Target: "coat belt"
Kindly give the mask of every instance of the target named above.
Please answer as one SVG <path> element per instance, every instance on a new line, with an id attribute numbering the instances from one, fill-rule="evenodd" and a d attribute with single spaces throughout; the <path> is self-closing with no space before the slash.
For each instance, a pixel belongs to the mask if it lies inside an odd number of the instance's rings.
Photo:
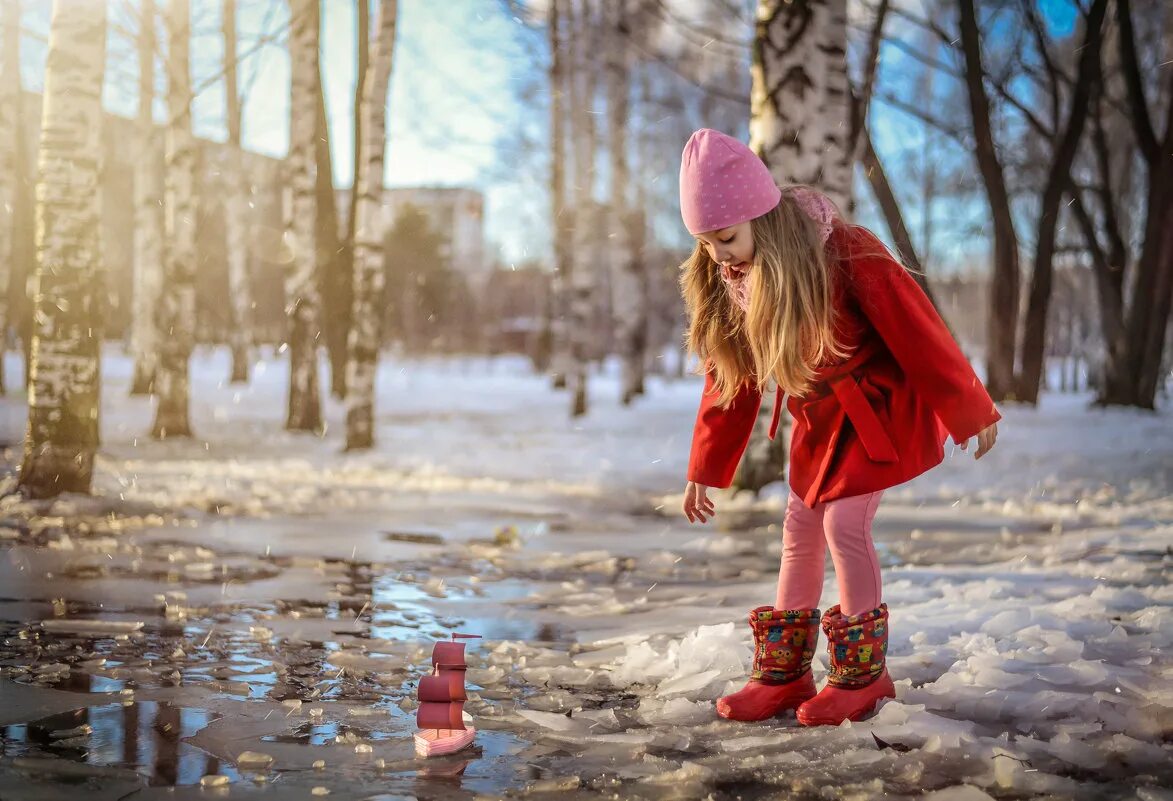
<path id="1" fill-rule="evenodd" d="M 853 373 L 884 348 L 878 340 L 871 340 L 856 349 L 852 356 L 840 364 L 817 371 L 815 391 L 826 388 L 834 395 L 847 418 L 851 421 L 869 458 L 877 462 L 898 462 L 898 455 L 889 435 L 859 385 Z M 784 394 L 780 387 L 776 393 L 775 406 L 769 432 L 770 439 L 774 438 L 779 423 Z M 832 449 L 828 449 L 824 462 L 829 462 Z M 826 469 L 820 469 L 820 479 Z"/>

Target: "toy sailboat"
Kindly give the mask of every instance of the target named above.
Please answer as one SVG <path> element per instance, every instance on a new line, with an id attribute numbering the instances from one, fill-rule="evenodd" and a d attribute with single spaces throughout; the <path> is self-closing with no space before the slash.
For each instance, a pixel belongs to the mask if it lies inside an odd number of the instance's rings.
<path id="1" fill-rule="evenodd" d="M 432 654 L 433 674 L 420 678 L 418 689 L 417 732 L 414 736 L 417 755 L 425 757 L 450 754 L 460 750 L 472 743 L 477 729 L 464 723 L 463 703 L 467 698 L 464 681 L 467 665 L 465 661 L 465 643 L 455 642 L 456 638 L 480 638 L 480 635 L 452 633 L 453 640 L 436 642 Z"/>

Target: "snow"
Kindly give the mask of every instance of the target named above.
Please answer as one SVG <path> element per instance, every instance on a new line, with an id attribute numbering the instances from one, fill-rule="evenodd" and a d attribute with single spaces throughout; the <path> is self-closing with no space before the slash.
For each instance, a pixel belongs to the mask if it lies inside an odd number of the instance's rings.
<path id="1" fill-rule="evenodd" d="M 987 798 L 1030 797 L 1163 799 L 1173 781 L 1173 633 L 1170 544 L 1173 536 L 1173 412 L 1089 409 L 1089 396 L 1044 394 L 1039 409 L 1006 405 L 996 448 L 980 461 L 955 448 L 938 469 L 886 494 L 874 524 L 892 625 L 888 664 L 898 693 L 870 719 L 836 728 L 804 729 L 791 717 L 739 724 L 718 718 L 713 702 L 742 685 L 751 658 L 746 612 L 773 599 L 785 490 L 780 482 L 756 498 L 716 491 L 717 517 L 706 527 L 688 525 L 678 510 L 700 380 L 650 380 L 648 397 L 622 409 L 614 364 L 591 374 L 591 414 L 570 422 L 567 397 L 517 359 L 384 359 L 378 376 L 377 449 L 360 455 L 341 453 L 342 406 L 329 399 L 324 437 L 283 432 L 287 367 L 267 354 L 247 387 L 229 386 L 227 352 L 200 350 L 193 359 L 192 441 L 149 441 L 150 400 L 127 397 L 130 360 L 108 347 L 103 374 L 102 442 L 92 498 L 0 502 L 0 682 L 1 710 L 24 691 L 40 693 L 4 720 L 16 724 L 78 706 L 116 703 L 121 689 L 140 701 L 168 698 L 221 716 L 184 741 L 231 766 L 271 757 L 265 774 L 308 796 L 313 788 L 407 794 L 423 774 L 411 756 L 412 682 L 427 669 L 429 642 L 455 631 L 485 635 L 469 643 L 468 703 L 481 746 L 461 780 L 465 789 L 492 797 L 523 789 L 654 798 L 725 798 L 729 787 L 753 787 L 759 796 Z M 25 752 L 0 755 L 0 795 L 46 764 L 63 761 Z M 0 402 L 0 433 L 14 444 L 23 437 L 24 403 L 12 393 Z M 813 665 L 817 682 L 826 676 L 823 638 Z M 822 608 L 838 601 L 834 578 L 828 573 Z M 31 642 L 63 646 L 33 660 Z M 9 355 L 8 377 L 18 387 L 19 364 Z M 124 770 L 105 780 L 127 793 Z"/>

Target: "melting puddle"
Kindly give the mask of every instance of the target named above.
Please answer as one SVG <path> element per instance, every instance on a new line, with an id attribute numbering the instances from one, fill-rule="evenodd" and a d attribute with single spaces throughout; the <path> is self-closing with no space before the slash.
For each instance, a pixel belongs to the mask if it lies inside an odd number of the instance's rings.
<path id="1" fill-rule="evenodd" d="M 475 591 L 459 583 L 449 585 L 435 584 L 424 586 L 399 580 L 393 576 L 379 576 L 372 579 L 369 591 L 375 610 L 370 619 L 372 637 L 386 639 L 418 638 L 424 623 L 434 622 L 443 628 L 481 636 L 488 640 L 571 641 L 570 632 L 561 627 L 515 615 L 511 607 L 498 605 L 493 602 L 524 598 L 534 591 L 533 581 L 509 580 L 479 583 Z M 437 592 L 446 602 L 459 604 L 446 616 L 436 616 Z"/>
<path id="2" fill-rule="evenodd" d="M 362 740 L 376 741 L 387 740 L 397 737 L 403 737 L 403 732 L 396 733 L 391 731 L 361 728 L 336 721 L 324 721 L 320 723 L 304 723 L 290 732 L 265 736 L 260 739 L 264 741 L 318 746 L 329 745 L 339 741 L 350 741 L 353 737 L 355 742 Z"/>
<path id="3" fill-rule="evenodd" d="M 140 774 L 153 786 L 195 785 L 204 775 L 221 773 L 234 780 L 240 777 L 232 766 L 185 742 L 219 716 L 206 710 L 150 701 L 127 701 L 83 708 L 42 718 L 28 723 L 0 727 L 0 753 L 7 757 L 31 756 L 65 759 L 93 766 L 125 768 Z"/>

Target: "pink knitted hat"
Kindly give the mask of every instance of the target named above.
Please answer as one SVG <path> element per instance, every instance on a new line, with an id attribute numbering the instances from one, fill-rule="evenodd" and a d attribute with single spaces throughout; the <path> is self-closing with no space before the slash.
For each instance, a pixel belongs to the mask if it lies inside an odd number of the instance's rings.
<path id="1" fill-rule="evenodd" d="M 691 234 L 715 231 L 761 216 L 778 205 L 781 194 L 766 166 L 745 144 L 723 133 L 710 129 L 700 129 L 692 134 L 683 151 L 680 172 L 680 204 L 683 221 Z"/>

